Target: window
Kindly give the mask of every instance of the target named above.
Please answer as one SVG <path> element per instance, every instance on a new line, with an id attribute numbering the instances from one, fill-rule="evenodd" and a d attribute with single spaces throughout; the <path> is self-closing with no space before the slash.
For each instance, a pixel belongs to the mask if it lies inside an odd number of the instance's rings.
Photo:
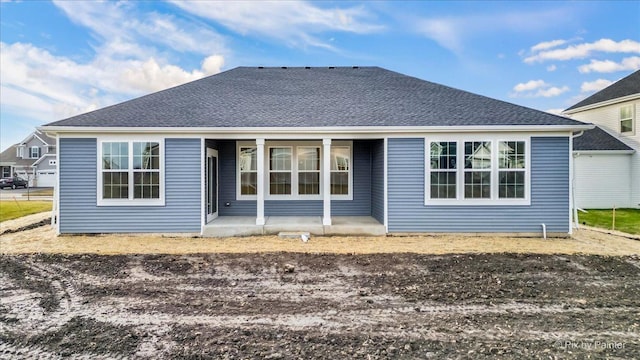
<path id="1" fill-rule="evenodd" d="M 239 154 L 240 185 L 240 195 L 257 195 L 257 151 L 256 147 L 240 147 Z"/>
<path id="2" fill-rule="evenodd" d="M 30 149 L 30 158 L 34 159 L 34 158 L 36 159 L 40 157 L 40 148 L 36 146 L 32 146 Z"/>
<path id="3" fill-rule="evenodd" d="M 464 142 L 464 154 L 465 158 L 464 173 L 464 197 L 470 199 L 487 198 L 491 198 L 491 142 L 485 141 Z"/>
<path id="4" fill-rule="evenodd" d="M 128 204 L 133 205 L 137 204 L 144 205 L 163 205 L 162 160 L 162 149 L 163 143 L 159 141 L 102 141 L 99 146 L 100 165 L 99 173 L 98 205 L 123 205 Z"/>
<path id="5" fill-rule="evenodd" d="M 253 200 L 257 197 L 258 161 L 264 161 L 264 168 L 265 200 L 322 200 L 324 186 L 323 179 L 323 147 L 321 141 L 268 141 L 265 145 L 264 159 L 258 159 L 256 144 L 249 142 L 237 142 L 237 190 L 236 195 L 239 200 Z M 332 142 L 329 167 L 330 175 L 330 183 L 326 185 L 330 187 L 332 200 L 352 200 L 352 185 L 351 142 L 343 141 Z"/>
<path id="6" fill-rule="evenodd" d="M 432 142 L 430 148 L 430 152 L 431 186 L 431 197 L 435 199 L 445 199 L 456 198 L 456 180 L 457 158 L 457 142 Z"/>
<path id="7" fill-rule="evenodd" d="M 273 147 L 269 149 L 269 195 L 291 195 L 292 185 L 292 147 Z"/>
<path id="8" fill-rule="evenodd" d="M 320 195 L 320 147 L 304 147 L 298 147 L 297 151 L 298 171 L 298 195 Z"/>
<path id="9" fill-rule="evenodd" d="M 498 197 L 502 199 L 507 198 L 521 199 L 525 197 L 525 141 L 502 141 L 498 143 L 499 150 L 499 170 Z"/>
<path id="10" fill-rule="evenodd" d="M 620 133 L 634 133 L 633 112 L 633 106 L 631 105 L 620 108 Z"/>
<path id="11" fill-rule="evenodd" d="M 331 195 L 349 195 L 350 154 L 350 147 L 344 146 L 331 146 L 331 173 L 330 177 L 331 181 Z"/>
<path id="12" fill-rule="evenodd" d="M 5 166 L 3 167 L 2 168 L 2 172 L 1 176 L 4 178 L 12 177 L 11 176 L 10 168 L 9 166 Z"/>
<path id="13" fill-rule="evenodd" d="M 435 141 L 426 141 L 427 164 L 425 178 L 425 205 L 494 205 L 498 204 L 525 205 L 530 204 L 529 193 L 529 162 L 529 139 L 512 139 L 507 140 L 486 138 L 454 140 L 446 139 Z M 459 159 L 464 159 L 463 164 L 459 165 Z"/>
<path id="14" fill-rule="evenodd" d="M 15 155 L 19 158 L 23 158 L 24 156 L 24 147 L 22 146 L 18 146 L 17 149 L 17 155 Z"/>

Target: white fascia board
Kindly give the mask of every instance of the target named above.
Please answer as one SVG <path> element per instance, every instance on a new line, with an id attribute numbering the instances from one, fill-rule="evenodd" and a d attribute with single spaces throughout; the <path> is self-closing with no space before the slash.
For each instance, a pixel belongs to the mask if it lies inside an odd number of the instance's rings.
<path id="1" fill-rule="evenodd" d="M 630 101 L 637 99 L 640 99 L 640 93 L 634 94 L 609 100 L 591 104 L 587 105 L 577 108 L 563 111 L 562 114 L 566 114 L 568 115 L 577 113 L 597 108 L 611 105 L 623 102 Z"/>
<path id="2" fill-rule="evenodd" d="M 630 155 L 635 153 L 635 150 L 573 150 L 573 156 L 588 155 Z"/>
<path id="3" fill-rule="evenodd" d="M 321 139 L 329 136 L 334 139 L 346 138 L 378 138 L 382 135 L 403 136 L 416 136 L 416 134 L 435 133 L 492 133 L 515 132 L 519 133 L 526 132 L 556 132 L 588 130 L 594 128 L 594 124 L 582 124 L 578 125 L 548 125 L 526 126 L 441 126 L 389 127 L 385 126 L 365 127 L 252 127 L 152 127 L 142 127 L 138 128 L 124 127 L 82 127 L 50 126 L 38 128 L 48 134 L 58 134 L 68 137 L 82 137 L 112 134 L 155 134 L 159 135 L 166 134 L 172 137 L 201 137 L 210 135 L 216 138 L 251 139 L 276 136 L 282 139 Z"/>

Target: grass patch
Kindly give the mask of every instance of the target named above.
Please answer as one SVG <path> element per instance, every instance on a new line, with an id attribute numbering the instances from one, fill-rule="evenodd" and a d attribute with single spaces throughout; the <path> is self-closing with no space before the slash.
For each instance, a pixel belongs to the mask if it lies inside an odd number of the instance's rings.
<path id="1" fill-rule="evenodd" d="M 615 230 L 633 234 L 640 234 L 640 209 L 626 209 L 622 208 L 615 211 Z M 613 214 L 612 209 L 591 209 L 586 213 L 579 212 L 578 217 L 580 223 L 595 227 L 612 230 L 613 220 Z"/>
<path id="2" fill-rule="evenodd" d="M 0 222 L 8 220 L 14 219 L 28 215 L 46 211 L 51 211 L 52 207 L 52 201 L 24 201 L 4 200 L 0 202 Z"/>

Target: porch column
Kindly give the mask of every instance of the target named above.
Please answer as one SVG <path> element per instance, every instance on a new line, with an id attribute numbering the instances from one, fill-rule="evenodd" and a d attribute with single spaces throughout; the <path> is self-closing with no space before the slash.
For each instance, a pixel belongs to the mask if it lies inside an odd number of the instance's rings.
<path id="1" fill-rule="evenodd" d="M 265 159 L 264 152 L 265 139 L 256 139 L 257 157 L 257 200 L 256 225 L 265 225 L 264 208 L 264 201 L 265 197 L 264 188 L 265 171 L 264 166 Z"/>
<path id="2" fill-rule="evenodd" d="M 323 172 L 322 170 L 323 178 L 323 225 L 332 225 L 331 218 L 331 168 L 330 164 L 331 160 L 331 139 L 323 139 Z"/>

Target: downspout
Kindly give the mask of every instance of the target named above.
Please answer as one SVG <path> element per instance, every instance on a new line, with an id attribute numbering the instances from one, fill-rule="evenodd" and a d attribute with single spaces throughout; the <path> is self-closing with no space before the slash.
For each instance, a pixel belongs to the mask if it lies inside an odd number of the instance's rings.
<path id="1" fill-rule="evenodd" d="M 577 153 L 575 156 L 572 154 L 573 159 L 572 163 L 572 167 L 571 192 L 572 202 L 571 200 L 572 205 L 574 224 L 575 228 L 579 230 L 578 210 L 576 205 L 575 196 L 575 158 L 581 155 Z M 574 139 L 583 135 L 585 130 L 583 130 L 578 133 L 572 136 L 572 145 Z"/>

